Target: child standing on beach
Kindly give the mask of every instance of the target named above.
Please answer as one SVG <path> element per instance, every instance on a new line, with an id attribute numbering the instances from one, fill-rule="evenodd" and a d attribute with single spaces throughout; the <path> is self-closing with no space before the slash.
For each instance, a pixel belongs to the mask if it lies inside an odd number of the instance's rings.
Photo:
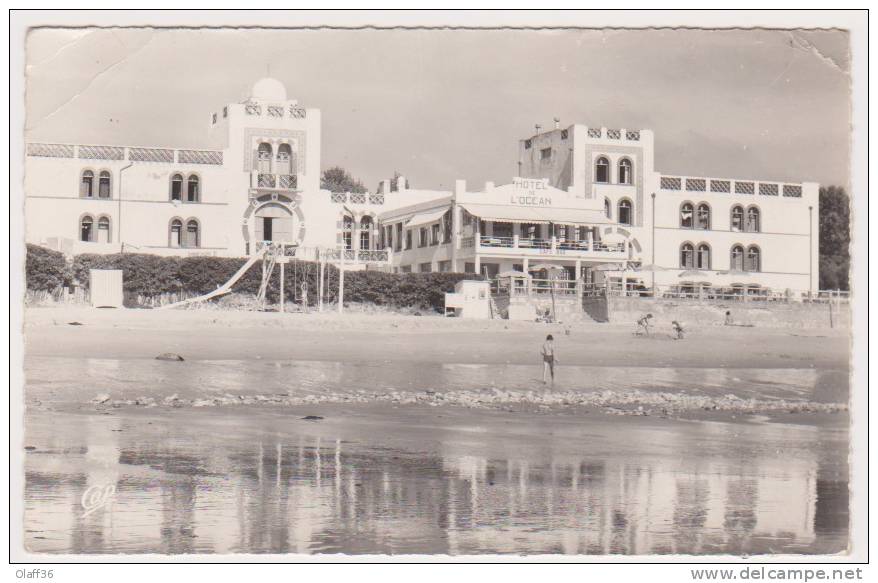
<path id="1" fill-rule="evenodd" d="M 543 359 L 544 366 L 543 375 L 543 383 L 546 384 L 548 372 L 551 376 L 552 383 L 554 383 L 554 366 L 557 361 L 555 357 L 553 336 L 550 334 L 546 336 L 546 340 L 542 346 L 541 352 Z"/>

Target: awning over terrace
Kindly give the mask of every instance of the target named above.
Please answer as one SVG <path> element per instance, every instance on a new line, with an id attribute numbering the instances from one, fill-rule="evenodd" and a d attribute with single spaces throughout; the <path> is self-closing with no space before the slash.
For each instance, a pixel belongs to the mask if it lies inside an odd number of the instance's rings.
<path id="1" fill-rule="evenodd" d="M 414 227 L 434 223 L 440 221 L 445 213 L 448 212 L 448 208 L 438 209 L 439 210 L 428 211 L 414 215 L 406 224 L 406 227 Z"/>
<path id="2" fill-rule="evenodd" d="M 465 210 L 483 220 L 487 220 L 495 222 L 545 224 L 551 223 L 560 224 L 591 225 L 612 223 L 602 210 L 516 206 L 472 203 L 459 203 Z"/>

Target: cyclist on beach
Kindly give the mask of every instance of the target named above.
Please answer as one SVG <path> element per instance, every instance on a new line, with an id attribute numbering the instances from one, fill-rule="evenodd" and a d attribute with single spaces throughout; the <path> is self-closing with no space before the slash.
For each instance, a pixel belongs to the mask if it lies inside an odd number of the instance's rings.
<path id="1" fill-rule="evenodd" d="M 554 366 L 557 361 L 555 357 L 553 336 L 550 334 L 546 336 L 546 340 L 542 346 L 541 352 L 543 359 L 544 366 L 543 375 L 543 383 L 546 384 L 547 380 L 547 373 L 550 373 L 552 382 L 554 384 Z"/>

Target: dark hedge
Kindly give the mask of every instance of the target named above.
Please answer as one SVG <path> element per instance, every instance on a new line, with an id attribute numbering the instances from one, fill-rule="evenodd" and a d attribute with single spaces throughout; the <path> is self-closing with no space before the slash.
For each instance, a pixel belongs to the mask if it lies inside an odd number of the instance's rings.
<path id="1" fill-rule="evenodd" d="M 27 243 L 26 250 L 26 286 L 28 290 L 52 292 L 63 286 L 68 285 L 71 279 L 71 274 L 65 258 L 62 253 Z"/>
<path id="2" fill-rule="evenodd" d="M 72 270 L 68 270 L 62 254 L 28 245 L 28 288 L 36 290 L 51 289 L 54 282 L 65 280 L 62 274 L 67 273 L 67 280 L 76 279 L 82 287 L 89 287 L 89 269 L 122 269 L 125 292 L 154 298 L 164 294 L 203 294 L 215 289 L 227 281 L 244 263 L 245 259 L 210 257 L 191 257 L 183 258 L 131 253 L 107 255 L 83 254 L 74 257 Z M 368 303 L 391 307 L 442 310 L 444 305 L 444 293 L 453 291 L 455 283 L 463 279 L 481 279 L 479 275 L 458 273 L 395 274 L 376 271 L 345 271 L 345 303 Z M 285 266 L 285 294 L 287 301 L 300 301 L 303 283 L 307 284 L 308 305 L 317 305 L 318 264 L 293 260 Z M 260 286 L 262 269 L 261 262 L 256 262 L 233 287 L 233 292 L 256 295 Z M 327 264 L 324 300 L 331 303 L 337 301 L 339 272 L 337 268 Z M 270 282 L 267 297 L 272 303 L 279 299 L 278 265 Z"/>

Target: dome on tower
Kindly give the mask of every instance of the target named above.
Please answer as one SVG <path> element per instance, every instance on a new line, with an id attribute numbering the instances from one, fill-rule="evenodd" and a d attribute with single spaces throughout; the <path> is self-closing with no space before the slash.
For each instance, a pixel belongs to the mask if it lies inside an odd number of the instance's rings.
<path id="1" fill-rule="evenodd" d="M 271 78 L 262 78 L 253 85 L 250 92 L 250 97 L 254 99 L 272 101 L 286 101 L 287 97 L 286 90 L 283 84 L 278 80 Z"/>

